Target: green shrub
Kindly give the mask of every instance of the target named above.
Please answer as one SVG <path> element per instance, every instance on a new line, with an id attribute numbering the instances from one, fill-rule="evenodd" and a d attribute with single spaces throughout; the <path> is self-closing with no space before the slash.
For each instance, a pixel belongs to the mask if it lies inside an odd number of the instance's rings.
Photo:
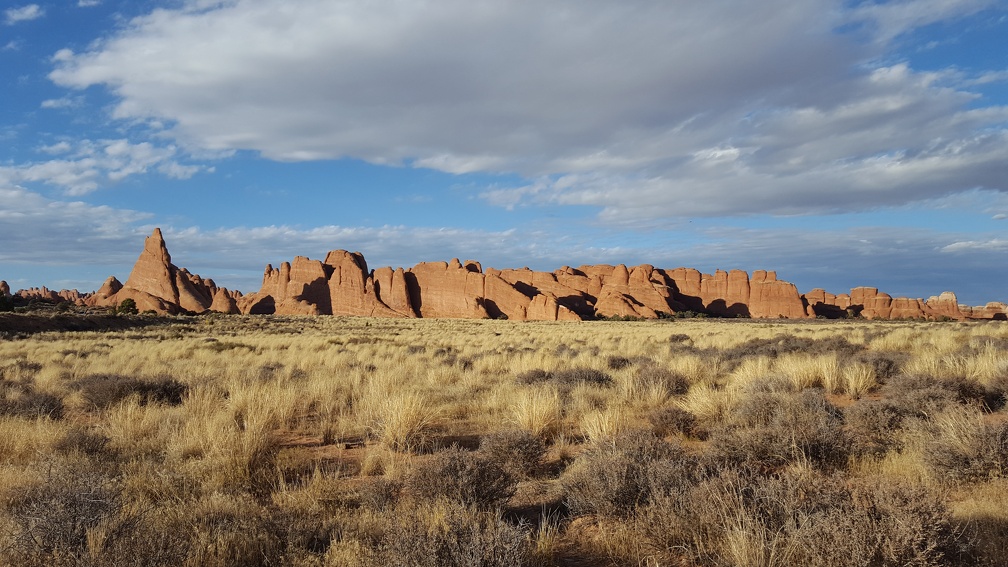
<path id="1" fill-rule="evenodd" d="M 134 300 L 130 298 L 127 298 L 122 300 L 116 308 L 115 312 L 122 315 L 134 315 L 138 314 L 138 309 L 136 304 Z"/>

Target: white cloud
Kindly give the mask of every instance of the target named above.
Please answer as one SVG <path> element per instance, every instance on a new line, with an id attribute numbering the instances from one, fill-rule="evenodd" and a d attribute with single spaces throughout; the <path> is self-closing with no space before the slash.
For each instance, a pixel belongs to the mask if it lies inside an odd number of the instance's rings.
<path id="1" fill-rule="evenodd" d="M 188 152 L 254 150 L 271 159 L 293 161 L 346 157 L 457 173 L 508 172 L 529 180 L 522 188 L 494 187 L 485 196 L 505 206 L 546 203 L 600 207 L 602 220 L 628 223 L 691 215 L 787 214 L 868 210 L 977 188 L 1008 190 L 1008 107 L 976 107 L 977 96 L 961 84 L 951 88 L 942 73 L 921 73 L 902 63 L 870 64 L 889 55 L 889 41 L 916 27 L 976 13 L 995 4 L 988 0 L 911 0 L 851 5 L 840 0 L 690 3 L 655 2 L 446 0 L 436 3 L 303 0 L 190 1 L 181 8 L 155 10 L 84 53 L 57 52 L 51 79 L 73 89 L 105 84 L 117 97 L 116 118 L 156 122 Z M 848 25 L 860 26 L 854 33 L 835 32 Z"/>
<path id="2" fill-rule="evenodd" d="M 11 25 L 25 21 L 29 21 L 40 18 L 45 14 L 38 4 L 30 4 L 20 7 L 7 9 L 4 13 L 7 25 Z"/>
<path id="3" fill-rule="evenodd" d="M 101 4 L 101 0 L 79 0 L 77 5 L 80 7 L 92 7 L 97 6 Z"/>
<path id="4" fill-rule="evenodd" d="M 862 23 L 872 28 L 879 41 L 888 41 L 910 30 L 938 22 L 974 14 L 997 4 L 997 0 L 894 0 L 877 2 L 873 1 L 864 2 L 853 9 L 848 16 L 850 22 Z"/>
<path id="5" fill-rule="evenodd" d="M 1008 252 L 1008 240 L 1000 238 L 994 238 L 986 240 L 967 240 L 954 242 L 942 247 L 943 252 L 978 251 L 987 251 Z"/>
<path id="6" fill-rule="evenodd" d="M 92 192 L 103 186 L 118 182 L 128 177 L 147 173 L 153 170 L 172 178 L 187 179 L 207 168 L 201 165 L 184 165 L 177 162 L 178 150 L 173 146 L 159 147 L 148 142 L 134 143 L 124 139 L 91 141 L 87 139 L 73 144 L 65 140 L 39 148 L 42 153 L 65 156 L 63 158 L 10 166 L 0 166 L 0 184 L 43 183 L 63 188 L 67 195 L 78 196 Z"/>
<path id="7" fill-rule="evenodd" d="M 0 263 L 10 270 L 13 264 L 73 266 L 133 261 L 137 255 L 136 242 L 139 233 L 132 226 L 152 216 L 147 213 L 91 205 L 83 202 L 53 200 L 15 185 L 0 183 L 0 200 L 5 204 L 0 210 L 0 240 L 5 244 L 0 249 Z"/>
<path id="8" fill-rule="evenodd" d="M 39 105 L 44 109 L 62 109 L 78 107 L 83 103 L 83 97 L 62 97 L 58 99 L 46 99 Z"/>

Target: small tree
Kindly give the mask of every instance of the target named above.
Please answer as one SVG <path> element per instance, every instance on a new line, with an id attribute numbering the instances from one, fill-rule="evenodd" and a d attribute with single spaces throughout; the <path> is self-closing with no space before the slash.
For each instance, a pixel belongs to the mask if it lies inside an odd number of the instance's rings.
<path id="1" fill-rule="evenodd" d="M 138 309 L 135 302 L 132 298 L 126 298 L 121 301 L 116 309 L 116 313 L 120 314 L 129 315 L 133 315 L 138 314 Z"/>

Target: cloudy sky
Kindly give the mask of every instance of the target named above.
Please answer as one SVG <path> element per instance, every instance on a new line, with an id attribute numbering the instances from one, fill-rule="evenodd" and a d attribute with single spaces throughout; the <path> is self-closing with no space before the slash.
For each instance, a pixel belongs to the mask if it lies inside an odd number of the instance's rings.
<path id="1" fill-rule="evenodd" d="M 111 273 L 124 281 L 147 233 L 161 226 L 176 264 L 246 292 L 258 290 L 264 265 L 341 248 L 363 252 L 372 267 L 460 257 L 478 259 L 486 266 L 549 269 L 587 263 L 648 263 L 661 267 L 773 269 L 804 292 L 817 286 L 838 293 L 866 284 L 896 295 L 924 297 L 953 289 L 966 304 L 1008 299 L 1008 5 L 1004 0 L 716 0 L 708 2 L 653 0 L 62 0 L 3 4 L 0 22 L 0 276 L 15 289 L 35 285 L 93 290 Z"/>

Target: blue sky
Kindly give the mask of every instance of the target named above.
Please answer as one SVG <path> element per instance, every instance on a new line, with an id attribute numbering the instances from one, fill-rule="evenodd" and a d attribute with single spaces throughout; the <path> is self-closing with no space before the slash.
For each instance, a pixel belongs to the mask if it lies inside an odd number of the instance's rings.
<path id="1" fill-rule="evenodd" d="M 4 3 L 0 16 L 0 276 L 15 289 L 36 285 L 93 290 L 110 274 L 125 279 L 147 233 L 161 226 L 176 264 L 244 292 L 258 290 L 264 265 L 341 248 L 363 252 L 371 266 L 408 266 L 428 260 L 479 259 L 484 266 L 552 269 L 587 263 L 648 263 L 661 267 L 773 269 L 803 292 L 818 286 L 839 294 L 856 285 L 871 285 L 895 295 L 926 297 L 951 289 L 967 304 L 1008 300 L 1008 25 L 1008 2 L 992 0 L 831 1 L 793 0 L 691 2 L 574 0 L 299 0 L 66 0 Z"/>

